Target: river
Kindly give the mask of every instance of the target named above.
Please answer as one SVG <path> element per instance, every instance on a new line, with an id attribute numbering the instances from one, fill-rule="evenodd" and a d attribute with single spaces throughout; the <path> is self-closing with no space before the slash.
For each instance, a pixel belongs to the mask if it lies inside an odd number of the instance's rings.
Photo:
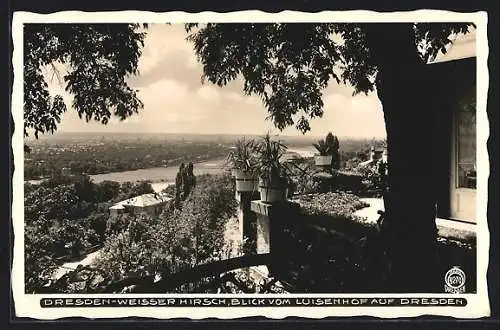
<path id="1" fill-rule="evenodd" d="M 178 166 L 171 166 L 167 167 L 158 167 L 126 171 L 114 172 L 102 174 L 90 175 L 90 177 L 96 184 L 105 181 L 115 181 L 120 183 L 127 182 L 134 182 L 144 180 L 151 181 L 154 190 L 159 192 L 169 185 L 174 184 L 176 175 L 178 171 Z M 217 174 L 223 172 L 225 168 L 225 159 L 221 157 L 201 162 L 194 164 L 194 175 L 211 174 Z M 314 149 L 312 148 L 289 148 L 288 152 L 297 154 L 303 157 L 312 157 L 314 153 Z M 28 182 L 32 184 L 38 184 L 43 180 L 29 180 Z"/>
<path id="2" fill-rule="evenodd" d="M 133 182 L 143 180 L 148 180 L 152 182 L 152 186 L 155 191 L 159 192 L 168 186 L 174 184 L 176 176 L 178 172 L 178 166 L 171 166 L 167 167 L 159 167 L 135 170 L 93 175 L 90 176 L 96 184 L 106 180 L 120 182 L 120 183 L 127 182 Z M 196 163 L 194 165 L 194 175 L 211 174 L 216 174 L 221 173 L 225 170 L 224 157 Z"/>
<path id="3" fill-rule="evenodd" d="M 287 151 L 291 153 L 295 153 L 301 156 L 301 157 L 308 158 L 313 157 L 317 151 L 312 146 L 310 147 L 291 148 L 288 148 Z"/>
<path id="4" fill-rule="evenodd" d="M 115 181 L 120 183 L 127 182 L 134 182 L 144 180 L 152 181 L 153 190 L 160 191 L 169 185 L 173 184 L 179 167 L 177 166 L 170 166 L 168 167 L 156 167 L 152 168 L 106 173 L 102 174 L 90 175 L 90 177 L 96 184 L 105 181 Z M 211 174 L 215 174 L 222 173 L 225 168 L 225 158 L 217 158 L 215 159 L 209 160 L 197 163 L 194 164 L 194 175 Z M 38 184 L 43 180 L 29 180 L 28 182 L 32 184 Z"/>

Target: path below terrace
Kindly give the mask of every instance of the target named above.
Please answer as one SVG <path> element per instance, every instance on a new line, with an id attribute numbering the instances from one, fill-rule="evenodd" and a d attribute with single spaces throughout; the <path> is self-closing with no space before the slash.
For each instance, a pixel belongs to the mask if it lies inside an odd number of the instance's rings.
<path id="1" fill-rule="evenodd" d="M 79 265 L 84 266 L 88 266 L 92 265 L 99 255 L 101 250 L 98 250 L 93 252 L 86 255 L 83 259 L 75 261 L 68 262 L 57 268 L 53 275 L 53 279 L 58 279 L 65 275 L 67 273 L 76 269 Z"/>
<path id="2" fill-rule="evenodd" d="M 237 217 L 232 217 L 234 218 L 229 219 L 226 225 L 226 229 L 224 234 L 224 238 L 227 245 L 227 250 L 224 258 L 231 258 L 236 257 L 240 255 L 241 235 L 238 223 Z M 57 268 L 53 275 L 53 279 L 58 279 L 60 278 L 69 272 L 75 270 L 79 265 L 84 266 L 97 266 L 94 264 L 97 259 L 99 255 L 101 250 L 98 250 L 88 254 L 81 259 L 76 261 L 67 262 Z"/>
<path id="3" fill-rule="evenodd" d="M 226 229 L 224 234 L 225 238 L 224 238 L 228 249 L 228 253 L 227 258 L 232 258 L 237 257 L 241 255 L 242 239 L 242 235 L 240 231 L 238 219 L 237 217 L 232 217 L 234 218 L 229 219 L 226 225 Z"/>
<path id="4" fill-rule="evenodd" d="M 379 210 L 383 211 L 384 207 L 383 198 L 361 198 L 361 200 L 371 205 L 355 212 L 355 215 L 366 218 L 368 222 L 376 223 L 380 215 L 377 213 Z M 436 222 L 437 226 L 442 228 L 459 230 L 463 231 L 474 232 L 476 231 L 476 226 L 472 223 L 466 223 L 459 221 L 450 220 L 448 219 L 436 218 Z"/>

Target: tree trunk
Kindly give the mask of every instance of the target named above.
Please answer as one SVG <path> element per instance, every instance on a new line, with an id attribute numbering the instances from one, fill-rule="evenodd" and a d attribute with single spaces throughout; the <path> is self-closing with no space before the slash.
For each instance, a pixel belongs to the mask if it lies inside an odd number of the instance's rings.
<path id="1" fill-rule="evenodd" d="M 435 166 L 433 159 L 436 127 L 433 118 L 435 113 L 429 87 L 431 83 L 426 80 L 426 65 L 417 54 L 412 24 L 393 24 L 374 24 L 367 27 L 367 37 L 372 57 L 378 68 L 376 84 L 378 96 L 382 103 L 386 127 L 388 151 L 388 190 L 384 199 L 386 212 L 381 234 L 388 251 L 391 268 L 387 291 L 400 292 L 439 292 L 439 277 L 435 270 L 435 252 L 437 232 L 435 220 L 436 207 Z"/>

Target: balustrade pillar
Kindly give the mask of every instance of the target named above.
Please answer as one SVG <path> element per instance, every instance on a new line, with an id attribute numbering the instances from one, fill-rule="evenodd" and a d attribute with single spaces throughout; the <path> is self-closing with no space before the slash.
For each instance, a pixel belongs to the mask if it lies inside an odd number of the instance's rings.
<path id="1" fill-rule="evenodd" d="M 256 245 L 256 219 L 257 217 L 255 213 L 251 211 L 251 201 L 259 199 L 259 193 L 255 191 L 256 192 L 236 192 L 236 199 L 238 203 L 238 210 L 237 212 L 240 237 L 240 242 L 245 242 L 244 246 L 243 246 L 245 254 L 257 254 Z"/>
<path id="2" fill-rule="evenodd" d="M 299 220 L 300 211 L 300 207 L 297 203 L 286 201 L 271 204 L 265 203 L 259 200 L 255 200 L 251 202 L 251 211 L 256 214 L 256 250 L 258 254 L 270 253 L 272 262 L 270 273 L 274 273 L 273 268 L 279 271 L 279 264 L 287 259 L 287 255 L 286 246 L 283 246 L 281 237 L 285 234 L 284 229 L 285 226 Z"/>

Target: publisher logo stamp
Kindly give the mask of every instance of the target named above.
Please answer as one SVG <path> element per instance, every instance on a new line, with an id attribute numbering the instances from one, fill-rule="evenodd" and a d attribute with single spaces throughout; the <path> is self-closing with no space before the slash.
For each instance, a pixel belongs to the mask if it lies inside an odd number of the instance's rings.
<path id="1" fill-rule="evenodd" d="M 464 272 L 457 266 L 453 266 L 450 270 L 447 271 L 444 278 L 445 282 L 444 288 L 447 293 L 465 293 L 465 286 L 466 276 Z"/>

